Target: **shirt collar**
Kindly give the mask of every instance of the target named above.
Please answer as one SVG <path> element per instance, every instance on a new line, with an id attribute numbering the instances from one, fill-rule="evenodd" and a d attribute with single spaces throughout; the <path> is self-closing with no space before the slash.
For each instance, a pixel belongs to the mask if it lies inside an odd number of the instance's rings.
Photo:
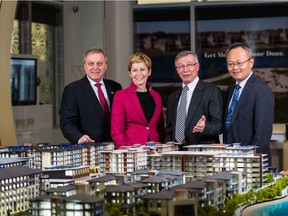
<path id="1" fill-rule="evenodd" d="M 104 85 L 104 82 L 102 78 L 100 82 L 96 82 L 91 79 L 87 76 L 87 78 L 91 86 L 93 86 L 97 83 L 102 83 L 100 84 Z"/>
<path id="2" fill-rule="evenodd" d="M 189 89 L 190 89 L 194 88 L 197 84 L 199 80 L 199 79 L 198 75 L 192 82 L 187 85 Z M 182 88 L 185 86 L 182 82 Z"/>
<path id="3" fill-rule="evenodd" d="M 253 74 L 252 70 L 248 77 L 239 83 L 240 82 L 236 82 L 236 85 L 239 84 L 242 90 L 246 84 L 248 80 L 251 76 Z"/>

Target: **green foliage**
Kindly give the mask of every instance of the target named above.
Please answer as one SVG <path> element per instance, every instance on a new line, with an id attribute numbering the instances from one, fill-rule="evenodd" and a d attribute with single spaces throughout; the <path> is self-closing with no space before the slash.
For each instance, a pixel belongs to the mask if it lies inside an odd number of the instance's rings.
<path id="1" fill-rule="evenodd" d="M 105 201 L 104 204 L 105 211 L 108 213 L 110 213 L 110 211 L 112 204 L 108 203 L 110 202 Z"/>
<path id="2" fill-rule="evenodd" d="M 271 183 L 274 182 L 273 175 L 270 173 L 268 173 L 267 176 L 267 183 Z"/>
<path id="3" fill-rule="evenodd" d="M 282 178 L 277 180 L 274 184 L 265 188 L 261 189 L 257 191 L 251 190 L 248 192 L 244 194 L 235 194 L 233 198 L 226 198 L 226 203 L 224 208 L 218 210 L 214 208 L 209 206 L 204 208 L 200 207 L 198 209 L 198 215 L 201 216 L 233 216 L 235 215 L 235 211 L 241 206 L 249 205 L 253 203 L 265 201 L 274 199 L 282 195 L 282 190 L 288 187 L 288 177 L 284 178 Z"/>
<path id="4" fill-rule="evenodd" d="M 29 211 L 27 210 L 25 211 L 23 211 L 13 214 L 15 216 L 27 216 Z"/>
<path id="5" fill-rule="evenodd" d="M 122 216 L 125 214 L 122 212 L 121 205 L 119 204 L 112 204 L 108 202 L 106 202 L 104 203 L 105 211 L 111 216 Z"/>
<path id="6" fill-rule="evenodd" d="M 121 212 L 121 208 L 119 204 L 116 204 L 112 205 L 112 206 L 110 210 L 110 215 L 113 216 L 117 216 L 124 215 L 122 211 Z"/>
<path id="7" fill-rule="evenodd" d="M 236 211 L 240 206 L 244 206 L 259 202 L 270 200 L 274 199 L 282 195 L 282 190 L 288 187 L 288 177 L 284 177 L 286 178 L 281 178 L 276 181 L 267 187 L 266 188 L 254 190 L 252 189 L 248 192 L 244 194 L 235 194 L 233 198 L 226 198 L 226 202 L 224 208 L 220 209 L 219 210 L 211 206 L 198 207 L 198 216 L 234 216 Z M 121 208 L 121 204 L 112 204 L 105 201 L 105 209 L 107 213 L 111 216 L 121 216 L 125 215 Z M 149 216 L 150 214 L 144 211 L 144 207 L 142 203 L 136 205 L 136 215 L 143 216 Z"/>
<path id="8" fill-rule="evenodd" d="M 198 216 L 209 216 L 207 215 L 212 216 L 213 214 L 213 212 L 217 212 L 217 211 L 214 207 L 210 206 L 207 206 L 203 207 L 198 207 Z"/>

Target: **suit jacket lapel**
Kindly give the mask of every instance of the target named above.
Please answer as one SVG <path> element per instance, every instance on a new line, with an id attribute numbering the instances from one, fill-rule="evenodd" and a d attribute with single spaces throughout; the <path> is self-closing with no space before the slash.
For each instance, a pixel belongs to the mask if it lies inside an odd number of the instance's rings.
<path id="1" fill-rule="evenodd" d="M 199 104 L 202 99 L 203 95 L 203 84 L 201 80 L 199 80 L 196 86 L 192 95 L 192 97 L 189 106 L 186 121 L 186 126 L 187 128 L 190 122 L 191 122 L 194 117 L 196 110 L 197 109 Z"/>
<path id="2" fill-rule="evenodd" d="M 86 101 L 87 99 L 91 104 L 94 108 L 95 107 L 100 110 L 101 106 L 101 105 L 95 94 L 95 93 L 90 84 L 89 81 L 86 76 L 82 79 L 81 85 L 81 89 L 85 92 L 84 97 L 86 97 Z M 95 98 L 96 96 L 96 100 Z"/>
<path id="3" fill-rule="evenodd" d="M 227 102 L 226 100 L 225 113 L 225 119 L 226 119 L 230 103 L 233 93 L 234 89 L 234 85 L 236 85 L 234 84 L 230 86 L 229 86 L 227 90 L 227 96 L 226 98 Z"/>
<path id="4" fill-rule="evenodd" d="M 242 90 L 240 97 L 238 101 L 235 109 L 233 115 L 231 122 L 231 125 L 238 114 L 241 109 L 241 108 L 245 103 L 247 96 L 248 93 L 251 85 L 253 85 L 254 82 L 256 78 L 254 74 L 252 74 L 250 78 L 247 81 L 247 82 Z"/>
<path id="5" fill-rule="evenodd" d="M 87 77 L 86 76 L 81 80 L 83 80 L 82 85 L 83 91 L 85 91 L 85 94 L 84 94 L 86 98 L 91 104 L 92 107 L 95 107 L 95 112 L 102 113 L 102 118 L 106 120 L 102 107 L 100 103 L 100 102 L 95 94 L 95 93 L 91 86 Z"/>
<path id="6" fill-rule="evenodd" d="M 176 120 L 177 116 L 178 106 L 179 100 L 181 96 L 182 88 L 180 88 L 175 94 L 175 96 L 173 100 L 176 102 L 173 102 L 174 107 L 175 105 L 174 112 L 174 116 L 173 118 L 176 126 Z"/>
<path id="7" fill-rule="evenodd" d="M 136 111 L 139 115 L 139 116 L 145 124 L 148 124 L 145 116 L 143 111 L 139 100 L 137 96 L 136 92 L 134 92 L 134 90 L 130 88 L 129 90 L 130 90 L 128 95 L 127 95 L 130 99 L 131 104 L 134 106 Z"/>
<path id="8" fill-rule="evenodd" d="M 103 81 L 104 82 L 108 97 L 109 98 L 110 106 L 112 106 L 113 100 L 114 95 L 115 93 L 111 86 L 109 84 L 104 78 Z"/>
<path id="9" fill-rule="evenodd" d="M 156 97 L 155 92 L 156 91 L 150 91 L 150 93 L 153 98 L 155 102 L 155 110 L 151 119 L 149 123 L 154 122 L 156 122 L 157 119 L 155 118 L 160 115 L 159 112 L 161 112 L 162 108 L 162 106 L 159 110 L 160 103 L 159 105 L 159 102 Z"/>

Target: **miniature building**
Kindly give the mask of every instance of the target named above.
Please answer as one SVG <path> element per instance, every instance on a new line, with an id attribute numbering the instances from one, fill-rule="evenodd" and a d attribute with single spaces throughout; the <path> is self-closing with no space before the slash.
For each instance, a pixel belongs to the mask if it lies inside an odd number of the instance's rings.
<path id="1" fill-rule="evenodd" d="M 88 182 L 93 195 L 97 197 L 104 197 L 105 193 L 106 186 L 110 185 L 114 185 L 117 184 L 117 177 L 116 177 L 112 175 L 106 175 L 98 178 L 94 178 L 86 181 Z"/>
<path id="2" fill-rule="evenodd" d="M 29 163 L 30 159 L 27 157 L 25 158 L 0 158 L 0 168 L 17 167 L 29 167 Z"/>
<path id="3" fill-rule="evenodd" d="M 142 148 L 133 148 L 131 149 L 123 149 L 111 151 L 101 151 L 100 154 L 100 163 L 101 171 L 106 174 L 110 174 L 108 173 L 115 174 L 125 174 L 130 173 L 136 170 L 146 169 L 147 167 L 147 150 L 143 150 Z"/>
<path id="4" fill-rule="evenodd" d="M 74 195 L 78 194 L 77 193 L 77 186 L 75 185 L 66 185 L 68 186 L 58 187 L 53 189 L 49 189 L 45 191 L 46 195 L 53 195 L 62 197 L 66 197 Z"/>
<path id="5" fill-rule="evenodd" d="M 83 215 L 100 216 L 104 215 L 104 198 L 96 198 L 91 196 L 85 195 L 74 195 L 67 197 L 63 197 L 52 195 L 43 195 L 45 196 L 40 196 L 31 200 L 30 201 L 29 215 L 33 216 L 46 215 Z"/>
<path id="6" fill-rule="evenodd" d="M 10 167 L 8 168 L 2 168 L 0 172 L 0 189 L 1 187 L 0 196 L 1 202 L 0 215 L 12 215 L 18 213 L 22 211 L 27 211 L 29 207 L 28 200 L 36 197 L 40 195 L 40 177 L 44 171 L 40 170 L 32 169 L 25 167 Z"/>
<path id="7" fill-rule="evenodd" d="M 30 168 L 40 169 L 44 170 L 46 166 L 81 166 L 88 165 L 92 167 L 95 167 L 99 166 L 99 152 L 103 150 L 108 150 L 114 149 L 114 143 L 93 143 L 69 144 L 61 144 L 55 145 L 40 143 L 36 145 L 20 146 L 13 146 L 0 149 L 0 158 L 14 158 L 25 157 L 30 158 Z"/>
<path id="8" fill-rule="evenodd" d="M 226 185 L 225 186 L 225 191 L 224 196 L 226 196 L 230 198 L 234 196 L 236 193 L 243 194 L 241 193 L 245 193 L 248 191 L 247 184 L 247 180 L 246 173 L 244 173 L 236 171 L 223 171 L 225 172 L 220 172 L 215 174 L 211 176 L 206 176 L 205 178 L 206 180 L 211 179 L 215 179 L 220 181 L 224 181 Z"/>
<path id="9" fill-rule="evenodd" d="M 45 169 L 45 174 L 49 176 L 49 179 L 46 180 L 50 183 L 50 189 L 56 188 L 60 186 L 65 186 L 73 184 L 88 184 L 87 180 L 101 176 L 101 174 L 91 173 L 90 172 L 90 167 L 88 166 L 83 166 L 71 167 L 67 166 L 61 167 L 50 167 Z"/>
<path id="10" fill-rule="evenodd" d="M 233 170 L 241 172 L 246 173 L 247 183 L 247 187 L 250 189 L 255 188 L 262 187 L 267 180 L 267 176 L 269 172 L 267 155 L 259 154 L 254 155 L 252 154 L 247 154 L 227 153 L 229 154 L 224 154 L 218 155 L 214 157 L 213 165 L 214 173 L 217 173 L 223 171 Z"/>
<path id="11" fill-rule="evenodd" d="M 221 172 L 211 176 L 207 176 L 206 179 L 189 182 L 185 184 L 179 185 L 170 189 L 173 190 L 181 188 L 184 189 L 188 189 L 189 195 L 190 198 L 194 197 L 197 205 L 201 207 L 209 206 L 213 206 L 217 209 L 224 207 L 225 203 L 225 197 L 231 198 L 237 193 L 242 193 L 247 192 L 246 182 L 246 178 L 243 177 L 241 172 L 225 171 L 226 172 Z"/>
<path id="12" fill-rule="evenodd" d="M 142 197 L 144 201 L 144 207 L 147 213 L 158 215 L 164 216 L 168 216 L 187 215 L 196 216 L 197 214 L 197 206 L 194 199 L 190 199 L 188 196 L 188 191 L 184 189 L 177 189 L 179 190 L 162 191 L 157 193 L 149 194 L 146 195 Z"/>
<path id="13" fill-rule="evenodd" d="M 110 185 L 106 187 L 105 194 L 105 200 L 113 205 L 114 204 L 120 204 L 122 208 L 125 212 L 132 212 L 136 209 L 134 209 L 136 202 L 136 196 L 135 198 L 136 192 L 136 188 L 128 185 Z"/>
<path id="14" fill-rule="evenodd" d="M 142 179 L 147 178 L 153 176 L 173 176 L 175 182 L 176 181 L 177 181 L 176 185 L 182 184 L 186 183 L 185 182 L 186 173 L 181 171 L 174 171 L 164 170 L 158 169 L 160 170 L 138 170 L 134 172 L 130 173 L 132 183 L 133 182 L 140 182 L 141 180 Z"/>
<path id="15" fill-rule="evenodd" d="M 148 193 L 156 193 L 164 190 L 168 190 L 171 187 L 176 185 L 171 184 L 174 182 L 169 179 L 165 177 L 159 176 L 150 176 L 152 177 L 148 177 L 141 180 L 140 182 L 148 185 Z"/>
<path id="16" fill-rule="evenodd" d="M 76 145 L 69 144 L 51 145 L 47 145 L 41 148 L 34 148 L 31 152 L 31 156 L 33 159 L 33 164 L 35 168 L 43 169 L 47 166 L 83 166 L 88 165 L 92 167 L 96 167 L 99 166 L 99 152 L 106 149 L 112 149 L 112 144 L 108 143 L 83 143 L 81 144 L 74 144 Z"/>
<path id="17" fill-rule="evenodd" d="M 148 155 L 148 168 L 168 170 L 175 171 L 181 171 L 186 172 L 186 182 L 192 181 L 198 179 L 202 179 L 207 176 L 209 176 L 219 172 L 233 170 L 247 173 L 247 188 L 260 187 L 267 181 L 267 176 L 269 172 L 268 167 L 268 160 L 266 154 L 255 154 L 255 146 L 251 146 L 211 145 L 192 145 L 187 147 L 188 149 L 192 149 L 192 151 L 179 151 L 163 152 L 162 154 Z"/>
<path id="18" fill-rule="evenodd" d="M 176 187 L 171 188 L 171 190 L 184 189 L 188 189 L 188 196 L 191 200 L 193 197 L 195 201 L 197 206 L 203 207 L 207 205 L 208 201 L 207 200 L 207 183 L 203 180 L 198 180 L 190 182 L 189 182 L 185 184 L 174 186 Z"/>
<path id="19" fill-rule="evenodd" d="M 29 149 L 33 148 L 29 146 L 8 146 L 10 147 L 1 148 L 0 151 L 0 158 L 16 158 L 20 157 L 22 158 L 29 157 Z"/>

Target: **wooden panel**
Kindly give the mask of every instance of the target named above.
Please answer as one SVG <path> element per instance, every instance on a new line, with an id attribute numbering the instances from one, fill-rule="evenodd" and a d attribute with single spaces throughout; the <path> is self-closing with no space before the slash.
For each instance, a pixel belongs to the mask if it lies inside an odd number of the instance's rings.
<path id="1" fill-rule="evenodd" d="M 0 147 L 5 146 L 11 146 L 17 144 L 13 119 L 13 115 L 11 103 L 10 82 L 10 61 L 11 53 L 10 55 L 11 47 L 11 40 L 13 28 L 13 24 L 15 12 L 17 1 L 1 1 L 0 16 L 0 30 L 1 34 L 0 47 L 1 47 L 0 52 L 0 57 L 1 55 L 0 62 L 0 96 L 1 100 L 0 111 Z"/>

